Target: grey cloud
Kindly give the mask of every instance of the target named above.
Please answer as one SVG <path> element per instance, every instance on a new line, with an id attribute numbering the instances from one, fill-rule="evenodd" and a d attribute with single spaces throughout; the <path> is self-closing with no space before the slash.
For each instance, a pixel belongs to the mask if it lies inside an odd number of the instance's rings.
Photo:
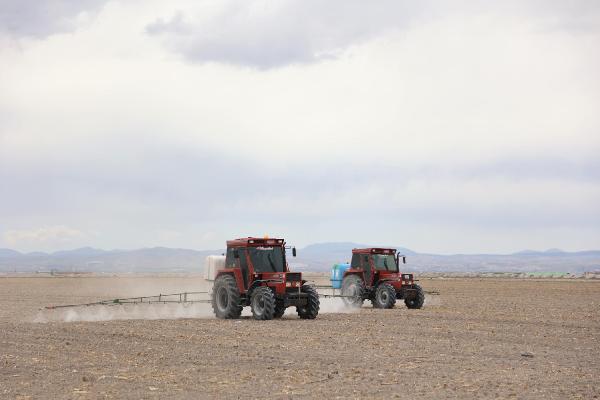
<path id="1" fill-rule="evenodd" d="M 0 188 L 2 193 L 0 219 L 4 221 L 32 219 L 38 221 L 53 215 L 59 217 L 61 224 L 67 215 L 75 221 L 94 219 L 125 221 L 137 218 L 157 224 L 184 224 L 196 221 L 243 226 L 261 221 L 291 221 L 300 225 L 320 222 L 322 218 L 363 221 L 396 219 L 423 223 L 446 222 L 485 226 L 556 226 L 567 225 L 592 226 L 600 223 L 600 213 L 589 210 L 560 209 L 551 199 L 531 210 L 527 193 L 513 193 L 515 200 L 498 210 L 484 203 L 475 211 L 466 197 L 461 204 L 449 203 L 443 198 L 423 199 L 423 203 L 397 207 L 393 200 L 394 191 L 416 181 L 435 184 L 446 179 L 462 182 L 477 178 L 478 185 L 499 176 L 509 181 L 527 181 L 533 185 L 541 181 L 593 183 L 599 180 L 600 162 L 596 160 L 583 160 L 578 164 L 555 158 L 531 160 L 505 159 L 481 163 L 448 166 L 441 164 L 400 167 L 374 163 L 368 166 L 352 166 L 345 163 L 321 164 L 317 167 L 299 164 L 284 170 L 275 166 L 265 167 L 252 161 L 205 151 L 194 151 L 168 146 L 143 144 L 122 140 L 120 147 L 106 144 L 106 148 L 98 148 L 98 159 L 91 155 L 85 164 L 52 163 L 14 166 L 0 162 Z M 331 202 L 359 197 L 373 188 L 384 197 L 375 204 L 332 207 Z M 110 162 L 101 157 L 106 151 L 112 154 Z M 59 222 L 51 219 L 48 224 Z"/>
<path id="2" fill-rule="evenodd" d="M 372 37 L 388 29 L 403 27 L 411 20 L 424 13 L 427 7 L 422 4 L 416 5 L 411 2 L 381 1 L 375 6 L 358 0 L 321 2 L 311 0 L 271 3 L 270 7 L 254 2 L 232 2 L 218 15 L 207 21 L 198 21 L 193 14 L 176 13 L 170 20 L 159 19 L 148 25 L 146 30 L 148 34 L 164 36 L 172 47 L 192 62 L 208 62 L 212 61 L 238 65 L 246 65 L 265 69 L 295 63 L 307 63 L 334 56 L 337 51 L 350 45 Z"/>
<path id="3" fill-rule="evenodd" d="M 189 26 L 184 21 L 184 15 L 180 10 L 170 19 L 165 21 L 161 18 L 150 24 L 146 28 L 146 33 L 153 35 L 157 35 L 166 33 L 181 34 L 191 34 L 192 32 Z"/>
<path id="4" fill-rule="evenodd" d="M 101 8 L 108 0 L 3 0 L 0 4 L 0 33 L 4 33 L 15 37 L 26 37 L 43 38 L 55 33 L 66 32 L 73 30 L 73 24 L 72 19 L 82 12 L 94 12 Z"/>
<path id="5" fill-rule="evenodd" d="M 595 0 L 576 0 L 572 1 L 552 0 L 550 1 L 540 0 L 533 1 L 524 3 L 526 15 L 535 15 L 539 18 L 543 18 L 545 22 L 541 28 L 545 30 L 562 30 L 575 33 L 588 32 L 598 32 L 600 28 L 600 3 Z"/>
<path id="6" fill-rule="evenodd" d="M 533 20 L 541 30 L 556 30 L 586 31 L 597 25 L 600 7 L 597 1 L 576 0 L 572 2 L 554 1 L 507 1 L 499 3 L 467 0 L 452 3 L 427 0 L 417 2 L 393 0 L 383 0 L 376 2 L 366 2 L 358 0 L 338 0 L 323 2 L 311 0 L 270 3 L 270 7 L 261 2 L 229 2 L 218 15 L 204 20 L 192 11 L 185 13 L 180 11 L 170 18 L 160 18 L 147 26 L 146 31 L 149 35 L 161 37 L 170 48 L 191 62 L 214 62 L 268 69 L 296 63 L 309 63 L 333 57 L 347 47 L 378 36 L 390 30 L 402 30 L 414 24 L 433 19 L 451 16 L 478 15 L 506 15 Z"/>

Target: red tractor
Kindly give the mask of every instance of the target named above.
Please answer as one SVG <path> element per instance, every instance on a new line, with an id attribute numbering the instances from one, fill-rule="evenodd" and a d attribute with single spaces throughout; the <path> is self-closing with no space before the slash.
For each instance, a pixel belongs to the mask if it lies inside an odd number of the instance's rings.
<path id="1" fill-rule="evenodd" d="M 286 247 L 284 239 L 258 238 L 249 237 L 227 241 L 227 250 L 224 267 L 217 271 L 211 299 L 213 310 L 218 318 L 239 318 L 244 306 L 250 306 L 254 318 L 258 320 L 269 320 L 282 317 L 287 307 L 295 306 L 299 317 L 303 319 L 314 319 L 318 314 L 320 305 L 318 293 L 314 287 L 307 285 L 300 272 L 289 272 L 286 256 Z M 296 249 L 292 247 L 292 255 L 296 257 Z"/>
<path id="2" fill-rule="evenodd" d="M 420 285 L 414 283 L 413 274 L 399 273 L 399 261 L 406 262 L 406 258 L 397 253 L 396 249 L 386 248 L 365 248 L 363 249 L 353 249 L 351 263 L 343 273 L 343 279 L 341 285 L 341 290 L 346 304 L 353 306 L 360 307 L 364 300 L 370 300 L 375 308 L 394 308 L 397 299 L 403 299 L 407 307 L 411 309 L 418 309 L 422 307 L 425 299 L 423 290 Z"/>

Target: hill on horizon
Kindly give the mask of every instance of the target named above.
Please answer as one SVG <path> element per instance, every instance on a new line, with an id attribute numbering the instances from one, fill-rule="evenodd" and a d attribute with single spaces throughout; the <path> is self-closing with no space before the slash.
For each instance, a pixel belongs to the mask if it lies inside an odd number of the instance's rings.
<path id="1" fill-rule="evenodd" d="M 202 272 L 205 256 L 224 253 L 224 249 L 210 250 L 196 250 L 176 248 L 158 247 L 129 250 L 106 250 L 89 247 L 84 247 L 71 250 L 63 250 L 50 253 L 38 252 L 23 253 L 10 249 L 0 249 L 0 272 L 49 272 L 53 270 L 70 272 Z M 541 251 L 526 250 L 510 254 L 465 254 L 445 255 L 418 253 L 406 248 L 395 246 L 378 246 L 396 248 L 407 257 L 407 264 L 402 267 L 403 271 L 424 272 L 565 272 L 580 274 L 586 271 L 600 270 L 600 251 L 567 252 L 556 249 Z M 334 263 L 350 261 L 352 248 L 374 247 L 369 245 L 350 242 L 329 242 L 312 244 L 298 250 L 298 258 L 289 257 L 288 261 L 293 269 L 308 271 L 328 271 Z"/>

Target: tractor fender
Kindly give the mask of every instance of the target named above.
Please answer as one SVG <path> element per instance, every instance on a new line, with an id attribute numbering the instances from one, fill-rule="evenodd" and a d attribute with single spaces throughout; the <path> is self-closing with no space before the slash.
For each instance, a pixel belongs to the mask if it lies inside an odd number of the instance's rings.
<path id="1" fill-rule="evenodd" d="M 284 281 L 277 279 L 263 279 L 259 280 L 254 280 L 247 290 L 248 295 L 250 296 L 252 291 L 258 287 L 263 286 L 263 283 L 275 282 L 276 283 L 281 283 Z"/>
<path id="2" fill-rule="evenodd" d="M 215 281 L 220 277 L 226 275 L 232 276 L 235 280 L 239 290 L 242 295 L 244 293 L 243 286 L 244 288 L 243 281 L 241 275 L 241 273 L 236 273 L 236 269 L 223 269 L 218 272 L 215 277 Z"/>
<path id="3" fill-rule="evenodd" d="M 344 273 L 343 278 L 350 275 L 357 275 L 361 277 L 362 279 L 364 274 L 362 270 L 358 270 L 354 269 L 355 270 L 346 270 Z"/>
<path id="4" fill-rule="evenodd" d="M 395 287 L 397 286 L 395 284 L 401 283 L 400 284 L 399 286 L 402 286 L 402 281 L 401 279 L 387 278 L 383 278 L 385 279 L 380 279 L 377 284 L 377 286 L 383 283 L 388 283 Z"/>
<path id="5" fill-rule="evenodd" d="M 215 281 L 220 277 L 225 275 L 229 275 L 234 277 L 235 279 L 235 274 L 233 271 L 221 270 L 220 272 L 219 270 L 215 277 Z"/>
<path id="6" fill-rule="evenodd" d="M 349 270 L 345 271 L 343 276 L 342 281 L 348 276 L 355 275 L 359 277 L 362 281 L 364 284 L 365 280 L 364 277 L 364 273 L 362 270 L 358 270 L 354 269 L 355 270 Z"/>
<path id="7" fill-rule="evenodd" d="M 373 289 L 373 293 L 375 293 L 378 287 L 383 284 L 386 283 L 391 285 L 394 289 L 396 294 L 396 299 L 400 295 L 401 295 L 403 288 L 402 290 L 401 280 L 397 279 L 391 279 L 387 278 L 389 279 L 382 279 L 377 282 Z"/>

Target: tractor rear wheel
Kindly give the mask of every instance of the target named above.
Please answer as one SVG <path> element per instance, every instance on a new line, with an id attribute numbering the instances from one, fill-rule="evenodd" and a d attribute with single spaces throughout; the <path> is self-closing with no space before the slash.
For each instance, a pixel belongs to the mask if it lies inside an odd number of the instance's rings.
<path id="1" fill-rule="evenodd" d="M 212 307 L 217 318 L 226 319 L 232 319 L 239 318 L 243 308 L 240 304 L 240 293 L 235 280 L 233 276 L 229 275 L 221 275 L 216 280 L 213 289 L 211 303 L 212 303 Z"/>
<path id="2" fill-rule="evenodd" d="M 303 285 L 301 288 L 302 293 L 307 294 L 307 305 L 297 306 L 297 313 L 301 319 L 314 319 L 317 317 L 320 307 L 319 296 L 315 288 L 310 285 Z"/>
<path id="3" fill-rule="evenodd" d="M 278 300 L 277 298 L 275 305 L 274 318 L 282 318 L 282 317 L 284 314 L 286 309 L 284 305 L 284 301 L 282 300 Z"/>
<path id="4" fill-rule="evenodd" d="M 364 283 L 357 275 L 348 275 L 343 279 L 341 292 L 343 296 L 350 296 L 348 297 L 343 297 L 343 300 L 346 306 L 354 307 L 358 308 L 362 306 L 364 300 L 363 295 L 365 290 Z"/>
<path id="5" fill-rule="evenodd" d="M 274 318 L 275 312 L 276 300 L 274 296 L 273 292 L 269 287 L 265 286 L 260 286 L 253 290 L 251 297 L 251 308 L 254 319 L 259 320 L 270 320 Z"/>
<path id="6" fill-rule="evenodd" d="M 391 309 L 395 306 L 396 298 L 396 292 L 393 286 L 388 283 L 384 283 L 379 284 L 376 290 L 372 302 L 374 308 Z"/>
<path id="7" fill-rule="evenodd" d="M 415 296 L 410 298 L 411 299 L 405 299 L 405 303 L 408 309 L 418 309 L 422 308 L 423 304 L 424 304 L 425 298 L 423 290 L 420 285 L 416 284 L 415 283 L 414 288 L 417 292 Z"/>

